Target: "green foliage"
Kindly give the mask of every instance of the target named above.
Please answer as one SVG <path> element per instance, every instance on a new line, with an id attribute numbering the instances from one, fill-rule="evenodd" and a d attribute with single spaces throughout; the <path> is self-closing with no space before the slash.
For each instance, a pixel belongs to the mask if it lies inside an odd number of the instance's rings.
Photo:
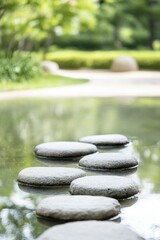
<path id="1" fill-rule="evenodd" d="M 15 52 L 12 56 L 12 54 L 6 55 L 3 53 L 0 54 L 0 81 L 2 82 L 6 82 L 10 81 L 19 82 L 33 78 L 35 75 L 39 74 L 39 68 L 38 64 L 33 61 L 30 54 L 27 54 Z"/>
<path id="2" fill-rule="evenodd" d="M 160 70 L 160 52 L 158 51 L 105 51 L 95 51 L 91 52 L 77 51 L 70 50 L 66 51 L 60 51 L 49 53 L 46 56 L 47 59 L 50 60 L 57 62 L 61 68 L 75 69 L 80 68 L 106 69 L 110 68 L 111 64 L 115 57 L 119 56 L 120 55 L 130 55 L 134 57 L 138 63 L 140 69 L 147 69 Z"/>
<path id="3" fill-rule="evenodd" d="M 0 44 L 3 49 L 18 50 L 34 50 L 41 47 L 46 51 L 53 42 L 55 34 L 63 34 L 65 33 L 70 34 L 80 29 L 93 28 L 95 23 L 95 19 L 93 13 L 96 9 L 96 5 L 93 0 L 64 1 L 62 0 L 27 0 L 29 1 L 23 0 L 20 1 L 16 0 L 0 0 L 0 26 L 1 30 L 0 35 Z"/>
<path id="4" fill-rule="evenodd" d="M 66 40 L 62 46 L 63 41 L 61 39 L 55 39 L 57 46 L 66 48 L 72 46 L 82 50 L 89 49 L 87 50 L 114 49 L 144 49 L 149 48 L 153 49 L 153 45 L 155 40 L 159 40 L 160 33 L 159 29 L 160 19 L 160 0 L 140 0 L 129 1 L 111 0 L 99 0 L 99 6 L 97 11 L 95 15 L 96 23 L 95 28 L 89 31 L 85 31 L 85 36 L 82 31 L 78 33 L 76 37 L 72 36 Z"/>
<path id="5" fill-rule="evenodd" d="M 160 0 L 135 0 L 133 1 L 109 0 L 29 0 L 0 0 L 0 48 L 6 50 L 26 50 L 33 51 L 42 50 L 44 54 L 48 51 L 49 47 L 55 44 L 60 47 L 66 48 L 71 46 L 77 49 L 84 50 L 117 49 L 144 49 L 149 48 L 153 49 L 154 41 L 159 41 L 160 33 L 159 29 L 160 21 Z"/>
<path id="6" fill-rule="evenodd" d="M 109 49 L 110 44 L 111 46 L 110 40 L 100 35 L 96 34 L 92 32 L 87 32 L 89 33 L 83 33 L 76 35 L 71 35 L 73 36 L 68 35 L 57 37 L 55 37 L 54 43 L 60 48 L 69 48 L 81 50 L 93 50 L 102 49 L 106 49 L 106 47 L 107 45 Z"/>

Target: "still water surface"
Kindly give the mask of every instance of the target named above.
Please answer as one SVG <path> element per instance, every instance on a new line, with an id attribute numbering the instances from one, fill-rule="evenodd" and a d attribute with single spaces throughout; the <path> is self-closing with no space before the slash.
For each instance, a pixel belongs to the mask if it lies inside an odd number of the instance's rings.
<path id="1" fill-rule="evenodd" d="M 62 100 L 19 100 L 1 102 L 0 107 L 0 240 L 30 240 L 35 239 L 48 227 L 38 221 L 35 214 L 35 209 L 39 201 L 47 195 L 56 193 L 52 191 L 46 192 L 38 192 L 34 193 L 34 191 L 26 192 L 19 189 L 16 180 L 19 171 L 26 167 L 35 166 L 44 166 L 44 164 L 36 159 L 33 154 L 34 146 L 42 142 L 55 141 L 74 141 L 85 135 L 96 134 L 119 133 L 127 135 L 132 142 L 129 146 L 123 149 L 116 149 L 116 151 L 131 152 L 135 154 L 139 160 L 139 169 L 134 173 L 126 173 L 140 184 L 141 192 L 137 197 L 128 202 L 124 202 L 121 215 L 118 221 L 122 223 L 126 224 L 149 240 L 160 240 L 160 99 L 72 99 Z"/>

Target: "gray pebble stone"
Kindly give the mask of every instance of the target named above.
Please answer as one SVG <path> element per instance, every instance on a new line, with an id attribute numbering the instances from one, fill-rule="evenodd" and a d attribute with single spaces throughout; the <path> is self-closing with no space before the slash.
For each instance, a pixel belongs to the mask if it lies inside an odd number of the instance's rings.
<path id="1" fill-rule="evenodd" d="M 101 196 L 112 197 L 118 199 L 124 199 L 129 198 L 132 196 L 136 195 L 139 191 L 138 185 L 130 178 L 129 177 L 113 176 L 106 176 L 102 175 L 104 176 L 88 176 L 77 179 L 73 181 L 72 182 L 70 186 L 70 193 L 74 195 L 90 195 Z"/>
<path id="2" fill-rule="evenodd" d="M 99 147 L 106 147 L 117 146 L 121 146 L 125 145 L 129 143 L 129 141 L 126 136 L 118 134 L 108 134 L 104 135 L 95 135 L 83 137 L 80 140 L 80 142 L 89 143 L 94 144 Z"/>
<path id="3" fill-rule="evenodd" d="M 50 228 L 41 235 L 37 240 L 89 240 L 138 240 L 145 240 L 135 232 L 130 229 L 126 226 L 121 224 L 112 222 L 92 221 L 80 221 L 82 222 L 77 222 L 61 224 L 61 225 Z"/>
<path id="4" fill-rule="evenodd" d="M 138 162 L 136 158 L 132 155 L 121 153 L 115 152 L 117 153 L 100 153 L 92 154 L 85 156 L 79 161 L 79 165 L 80 167 L 92 170 L 100 170 L 102 171 L 116 169 L 125 169 L 132 168 L 138 165 Z"/>
<path id="5" fill-rule="evenodd" d="M 35 153 L 38 157 L 51 158 L 64 159 L 80 157 L 85 155 L 95 153 L 97 150 L 96 146 L 92 144 L 87 143 L 71 142 L 67 141 L 69 142 L 52 142 L 44 143 L 40 144 L 35 147 Z"/>
<path id="6" fill-rule="evenodd" d="M 84 171 L 79 169 L 73 168 L 53 167 L 29 167 L 31 168 L 26 168 L 21 171 L 18 175 L 18 182 L 22 184 L 37 186 L 42 186 L 40 187 L 47 186 L 54 186 L 69 185 L 74 179 L 85 176 L 86 175 Z"/>
<path id="7" fill-rule="evenodd" d="M 99 196 L 54 196 L 56 197 L 52 197 L 44 199 L 38 205 L 36 213 L 40 216 L 43 217 L 51 218 L 55 220 L 71 221 L 78 220 L 102 220 L 111 218 L 117 216 L 120 212 L 120 205 L 118 201 L 116 199 Z"/>

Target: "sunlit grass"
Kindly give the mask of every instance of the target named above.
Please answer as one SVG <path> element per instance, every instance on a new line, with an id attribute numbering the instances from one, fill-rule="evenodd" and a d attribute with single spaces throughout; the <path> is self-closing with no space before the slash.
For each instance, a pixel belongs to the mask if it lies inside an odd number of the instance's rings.
<path id="1" fill-rule="evenodd" d="M 16 90 L 33 89 L 46 88 L 62 86 L 78 84 L 86 83 L 88 81 L 84 79 L 77 79 L 66 77 L 59 76 L 55 75 L 43 74 L 32 79 L 20 82 L 13 82 L 1 81 L 0 84 L 0 91 L 11 91 Z"/>

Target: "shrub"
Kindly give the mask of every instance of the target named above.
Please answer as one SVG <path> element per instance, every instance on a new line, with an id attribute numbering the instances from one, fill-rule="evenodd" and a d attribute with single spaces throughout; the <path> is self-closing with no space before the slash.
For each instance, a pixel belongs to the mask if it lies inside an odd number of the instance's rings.
<path id="1" fill-rule="evenodd" d="M 55 37 L 54 42 L 55 45 L 60 48 L 65 48 L 65 49 L 69 48 L 81 50 L 91 50 L 93 51 L 98 49 L 101 50 L 107 47 L 107 49 L 109 48 L 112 42 L 110 38 L 108 41 L 108 36 L 106 39 L 106 35 L 99 34 L 97 33 L 90 32 L 86 33 L 81 33 L 77 35 L 68 36 L 66 35 Z"/>
<path id="2" fill-rule="evenodd" d="M 18 82 L 30 79 L 32 78 L 39 73 L 39 69 L 38 64 L 33 61 L 30 54 L 26 53 L 20 53 L 16 52 L 13 54 L 7 54 L 7 55 L 3 53 L 0 54 L 0 81 L 16 81 Z"/>
<path id="3" fill-rule="evenodd" d="M 63 50 L 59 51 L 53 52 L 47 54 L 46 56 L 47 60 L 55 61 L 59 64 L 60 68 L 73 69 L 83 68 L 104 69 L 109 69 L 114 58 L 120 55 L 131 55 L 136 60 L 138 64 L 140 69 L 147 69 L 160 70 L 160 52 L 158 51 L 95 51 L 89 52 L 90 51 L 83 52 L 85 51 L 66 50 L 62 51 Z"/>

